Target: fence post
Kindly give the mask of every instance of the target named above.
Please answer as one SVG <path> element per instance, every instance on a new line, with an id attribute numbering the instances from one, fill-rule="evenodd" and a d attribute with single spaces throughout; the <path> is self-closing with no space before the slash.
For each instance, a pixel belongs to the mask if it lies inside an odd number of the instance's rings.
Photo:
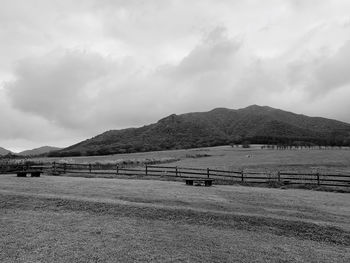
<path id="1" fill-rule="evenodd" d="M 56 173 L 56 162 L 54 160 L 53 165 L 53 170 L 55 171 L 53 171 L 55 175 Z"/>
<path id="2" fill-rule="evenodd" d="M 178 167 L 176 165 L 175 170 L 175 174 L 177 178 L 178 175 Z"/>
<path id="3" fill-rule="evenodd" d="M 90 162 L 89 164 L 89 172 L 90 174 L 92 170 L 92 166 Z"/>
<path id="4" fill-rule="evenodd" d="M 147 177 L 148 173 L 148 165 L 146 163 L 145 168 L 145 174 Z"/>
<path id="5" fill-rule="evenodd" d="M 117 165 L 116 168 L 116 173 L 118 176 L 119 172 L 119 165 Z"/>
<path id="6" fill-rule="evenodd" d="M 279 169 L 277 174 L 278 178 L 278 182 L 280 182 L 281 178 L 280 176 L 280 172 Z"/>
<path id="7" fill-rule="evenodd" d="M 245 171 L 241 170 L 241 182 L 244 182 L 244 172 Z"/>
<path id="8" fill-rule="evenodd" d="M 66 172 L 66 168 L 67 164 L 65 162 L 64 164 L 64 175 Z"/>
<path id="9" fill-rule="evenodd" d="M 320 178 L 319 173 L 316 173 L 317 179 L 317 185 L 320 185 Z"/>
<path id="10" fill-rule="evenodd" d="M 211 169 L 207 168 L 207 178 L 211 177 L 210 176 L 210 170 Z"/>

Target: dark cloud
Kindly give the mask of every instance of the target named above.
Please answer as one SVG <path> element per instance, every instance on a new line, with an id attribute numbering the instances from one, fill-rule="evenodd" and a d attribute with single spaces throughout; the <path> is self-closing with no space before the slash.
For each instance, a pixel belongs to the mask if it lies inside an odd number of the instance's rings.
<path id="1" fill-rule="evenodd" d="M 193 75 L 200 74 L 204 74 L 208 72 L 215 71 L 225 71 L 231 69 L 231 65 L 234 59 L 234 56 L 240 47 L 241 43 L 237 41 L 227 38 L 226 34 L 226 28 L 219 27 L 211 31 L 201 44 L 197 46 L 182 60 L 180 64 L 176 66 L 173 73 L 176 77 L 180 78 Z"/>
<path id="2" fill-rule="evenodd" d="M 6 85 L 7 94 L 11 100 L 14 107 L 25 112 L 29 112 L 45 118 L 58 124 L 71 128 L 83 127 L 88 118 L 85 113 L 90 111 L 89 109 L 93 94 L 98 88 L 98 81 L 106 75 L 111 65 L 99 55 L 77 51 L 54 51 L 42 57 L 23 60 L 19 62 L 15 72 L 16 80 Z"/>

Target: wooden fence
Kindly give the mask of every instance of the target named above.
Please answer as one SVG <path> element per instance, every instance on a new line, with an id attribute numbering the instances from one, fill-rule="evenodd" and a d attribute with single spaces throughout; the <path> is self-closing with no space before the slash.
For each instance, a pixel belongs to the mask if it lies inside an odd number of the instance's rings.
<path id="1" fill-rule="evenodd" d="M 235 171 L 223 170 L 207 168 L 191 168 L 172 166 L 145 165 L 144 167 L 128 167 L 111 164 L 81 164 L 59 163 L 55 163 L 16 165 L 0 166 L 0 173 L 12 173 L 21 170 L 26 170 L 32 168 L 41 169 L 52 175 L 59 175 L 68 173 L 73 174 L 110 175 L 111 177 L 120 175 L 127 176 L 165 177 L 182 179 L 190 177 L 207 178 L 215 179 L 216 183 L 228 184 L 233 183 L 262 184 L 307 185 L 323 186 L 350 187 L 350 174 L 297 172 L 284 171 L 266 172 L 245 170 Z"/>
<path id="2" fill-rule="evenodd" d="M 331 173 L 321 173 L 299 172 L 281 171 L 271 172 L 249 171 L 245 170 L 235 171 L 223 170 L 207 168 L 194 168 L 171 166 L 166 166 L 146 165 L 143 167 L 129 168 L 131 167 L 121 167 L 117 165 L 107 164 L 79 164 L 57 163 L 53 163 L 51 169 L 53 174 L 59 174 L 66 173 L 112 175 L 137 176 L 180 178 L 196 177 L 201 178 L 212 178 L 218 183 L 230 183 L 273 184 L 273 183 L 293 185 L 308 185 L 325 186 L 350 187 L 350 174 Z"/>

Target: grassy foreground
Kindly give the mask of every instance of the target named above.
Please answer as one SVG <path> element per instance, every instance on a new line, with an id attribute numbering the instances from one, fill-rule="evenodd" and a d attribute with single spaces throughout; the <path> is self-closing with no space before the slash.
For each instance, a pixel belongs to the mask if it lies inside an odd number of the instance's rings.
<path id="1" fill-rule="evenodd" d="M 350 198 L 348 194 L 308 191 L 292 189 L 287 190 L 243 187 L 239 186 L 215 186 L 208 188 L 187 186 L 180 182 L 155 181 L 93 178 L 52 177 L 46 176 L 39 178 L 18 178 L 13 175 L 0 176 L 0 262 L 348 262 L 350 258 Z"/>

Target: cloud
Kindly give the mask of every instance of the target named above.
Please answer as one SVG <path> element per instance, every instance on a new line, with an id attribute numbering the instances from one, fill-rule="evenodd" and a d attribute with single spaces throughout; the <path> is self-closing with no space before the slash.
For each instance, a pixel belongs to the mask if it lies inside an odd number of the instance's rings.
<path id="1" fill-rule="evenodd" d="M 237 52 L 240 47 L 241 43 L 237 41 L 229 39 L 225 34 L 227 29 L 222 27 L 217 27 L 211 31 L 201 44 L 197 46 L 184 58 L 183 58 L 179 65 L 173 68 L 172 74 L 179 78 L 183 78 L 187 76 L 191 76 L 199 74 L 204 74 L 208 72 L 219 71 L 223 71 L 230 70 L 231 66 L 234 61 L 234 56 Z"/>
<path id="2" fill-rule="evenodd" d="M 218 27 L 205 36 L 205 38 L 178 63 L 174 65 L 162 65 L 151 71 L 145 71 L 130 58 L 115 59 L 101 56 L 95 53 L 72 50 L 55 50 L 43 56 L 25 59 L 19 62 L 15 72 L 15 81 L 7 83 L 6 90 L 14 108 L 41 117 L 54 124 L 67 129 L 98 131 L 110 128 L 117 128 L 145 124 L 172 113 L 187 110 L 194 109 L 199 106 L 191 102 L 199 98 L 203 102 L 209 102 L 206 108 L 216 105 L 224 93 L 220 94 L 213 101 L 212 88 L 225 92 L 230 86 L 233 74 L 232 70 L 238 66 L 236 59 L 241 43 L 227 36 L 224 28 Z"/>
<path id="3" fill-rule="evenodd" d="M 7 94 L 11 99 L 13 106 L 17 109 L 37 115 L 52 121 L 65 127 L 76 128 L 84 125 L 87 120 L 91 101 L 94 95 L 99 89 L 98 85 L 100 80 L 106 75 L 111 65 L 99 55 L 77 51 L 70 51 L 58 50 L 38 58 L 30 58 L 20 61 L 15 71 L 16 80 L 6 85 Z"/>
<path id="4" fill-rule="evenodd" d="M 1 104 L 0 118 L 1 122 L 0 137 L 1 146 L 14 151 L 20 151 L 26 148 L 33 148 L 43 144 L 67 146 L 80 140 L 84 139 L 87 134 L 83 135 L 81 131 L 79 133 L 69 132 L 61 126 L 52 123 L 41 117 L 34 114 L 30 114 L 13 108 L 9 102 L 7 96 L 4 91 L 0 89 L 0 106 Z M 71 136 L 65 136 L 68 132 Z"/>
<path id="5" fill-rule="evenodd" d="M 335 54 L 327 58 L 316 68 L 315 73 L 315 84 L 313 84 L 312 89 L 316 89 L 320 92 L 328 92 L 331 90 L 339 88 L 345 85 L 350 84 L 350 76 L 349 72 L 350 64 L 350 41 L 346 42 Z"/>
<path id="6" fill-rule="evenodd" d="M 350 66 L 350 41 L 348 41 L 336 51 L 332 52 L 327 49 L 322 50 L 318 53 L 294 60 L 287 64 L 287 80 L 291 88 L 303 90 L 309 99 L 316 99 L 347 85 L 350 83 L 350 75 L 347 73 Z"/>
<path id="7" fill-rule="evenodd" d="M 262 104 L 307 114 L 322 115 L 350 120 L 345 114 L 349 109 L 343 98 L 348 95 L 350 78 L 347 73 L 350 59 L 349 1 L 322 1 L 276 0 L 264 2 L 258 0 L 246 1 L 213 0 L 195 1 L 165 1 L 161 0 L 141 1 L 54 0 L 49 2 L 44 0 L 28 1 L 0 1 L 1 7 L 0 14 L 0 101 L 2 108 L 0 115 L 3 125 L 0 131 L 0 146 L 6 140 L 31 145 L 42 139 L 48 142 L 72 143 L 79 138 L 90 137 L 109 129 L 139 126 L 153 122 L 169 114 L 209 110 L 216 107 L 240 108 L 252 104 Z M 324 108 L 324 103 L 331 105 L 328 113 Z"/>
<path id="8" fill-rule="evenodd" d="M 242 40 L 228 36 L 226 27 L 218 26 L 209 31 L 192 50 L 177 63 L 159 65 L 153 70 L 143 70 L 141 65 L 135 62 L 137 58 L 114 58 L 102 56 L 93 52 L 72 50 L 57 50 L 36 58 L 28 58 L 19 62 L 15 72 L 16 80 L 6 85 L 7 95 L 16 109 L 38 116 L 57 126 L 78 131 L 102 132 L 106 129 L 134 126 L 150 123 L 168 114 L 211 109 L 220 106 L 232 108 L 243 107 L 249 104 L 258 103 L 282 107 L 290 94 L 294 94 L 300 103 L 305 102 L 307 98 L 324 92 L 347 82 L 350 78 L 346 74 L 348 49 L 347 44 L 332 56 L 321 56 L 303 60 L 293 60 L 287 63 L 285 59 L 276 58 L 272 59 L 260 58 L 249 53 Z"/>

